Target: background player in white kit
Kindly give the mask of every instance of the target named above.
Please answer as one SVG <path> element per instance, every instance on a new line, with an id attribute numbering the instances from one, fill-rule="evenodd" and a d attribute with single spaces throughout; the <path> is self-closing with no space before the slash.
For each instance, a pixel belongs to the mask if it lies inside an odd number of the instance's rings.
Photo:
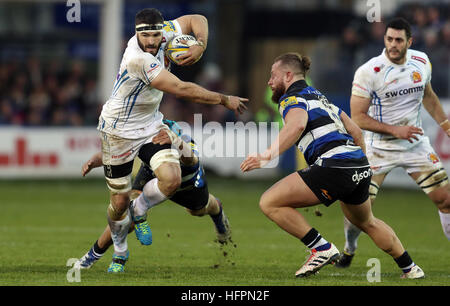
<path id="1" fill-rule="evenodd" d="M 423 135 L 422 125 L 420 113 L 423 106 L 444 131 L 450 137 L 450 124 L 437 96 L 434 92 L 431 85 L 431 64 L 426 54 L 409 48 L 412 43 L 410 24 L 402 18 L 396 18 L 387 24 L 384 38 L 385 48 L 379 56 L 373 58 L 363 65 L 355 72 L 350 103 L 351 107 L 351 118 L 365 131 L 365 140 L 367 147 L 367 155 L 374 174 L 371 181 L 370 196 L 373 204 L 379 188 L 390 171 L 398 166 L 404 168 L 411 177 L 437 206 L 444 233 L 450 241 L 450 195 L 447 175 L 437 155 L 430 144 L 429 138 Z M 361 231 L 346 219 L 344 220 L 346 241 L 343 254 L 336 266 L 341 267 L 349 267 L 357 246 L 357 239 Z"/>
<path id="2" fill-rule="evenodd" d="M 152 139 L 165 126 L 162 122 L 163 116 L 158 110 L 164 91 L 197 103 L 220 104 L 240 114 L 247 107 L 242 103 L 249 100 L 233 96 L 229 96 L 207 90 L 193 83 L 181 81 L 166 69 L 169 63 L 164 56 L 165 43 L 176 35 L 193 33 L 200 45 L 192 46 L 181 64 L 191 64 L 196 62 L 205 50 L 208 36 L 208 24 L 206 18 L 200 15 L 186 15 L 165 23 L 160 11 L 153 9 L 145 9 L 137 13 L 135 20 L 136 34 L 129 41 L 120 65 L 120 69 L 109 100 L 104 105 L 99 120 L 98 129 L 102 135 L 102 159 L 107 185 L 110 191 L 110 204 L 108 208 L 108 219 L 114 244 L 113 260 L 108 271 L 120 273 L 123 269 L 123 263 L 128 257 L 128 248 L 126 238 L 132 218 L 137 226 L 146 224 L 145 217 L 134 214 L 135 208 L 128 210 L 130 202 L 129 193 L 131 189 L 131 175 L 134 158 L 138 156 L 142 161 L 150 166 L 156 177 L 145 185 L 143 193 L 149 203 L 159 203 L 170 197 L 181 184 L 181 174 L 178 151 L 171 148 L 171 144 L 161 145 L 152 143 Z M 150 230 L 144 228 L 139 234 L 146 235 Z"/>

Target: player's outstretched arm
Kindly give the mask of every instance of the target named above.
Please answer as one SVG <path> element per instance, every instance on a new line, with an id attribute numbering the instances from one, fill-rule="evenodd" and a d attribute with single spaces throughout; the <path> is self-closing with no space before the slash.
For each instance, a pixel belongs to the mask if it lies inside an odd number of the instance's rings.
<path id="1" fill-rule="evenodd" d="M 277 138 L 265 152 L 261 154 L 251 154 L 241 163 L 240 168 L 242 172 L 246 172 L 263 167 L 268 163 L 283 153 L 291 147 L 298 141 L 306 126 L 308 118 L 308 115 L 306 111 L 300 108 L 291 108 L 285 117 L 285 123 Z"/>
<path id="2" fill-rule="evenodd" d="M 193 33 L 199 43 L 198 45 L 194 45 L 189 47 L 189 51 L 179 57 L 182 61 L 178 64 L 182 66 L 191 65 L 198 61 L 205 51 L 206 49 L 208 38 L 208 21 L 206 17 L 202 15 L 196 14 L 186 15 L 176 18 L 181 27 L 183 34 L 189 34 Z"/>
<path id="3" fill-rule="evenodd" d="M 430 82 L 426 84 L 424 92 L 423 102 L 422 102 L 425 108 L 430 115 L 440 126 L 450 138 L 450 123 L 445 112 L 444 111 L 438 97 L 432 88 Z"/>
<path id="4" fill-rule="evenodd" d="M 242 114 L 247 108 L 244 103 L 249 101 L 248 99 L 235 96 L 229 96 L 208 90 L 194 83 L 183 81 L 167 70 L 163 69 L 151 82 L 151 86 L 164 92 L 173 94 L 180 98 L 187 99 L 195 103 L 209 104 L 216 105 L 220 104 L 233 111 L 237 114 Z"/>
<path id="5" fill-rule="evenodd" d="M 97 152 L 99 153 L 94 154 L 91 158 L 82 165 L 82 175 L 83 177 L 87 174 L 93 169 L 99 167 L 103 165 L 102 160 L 102 152 Z"/>

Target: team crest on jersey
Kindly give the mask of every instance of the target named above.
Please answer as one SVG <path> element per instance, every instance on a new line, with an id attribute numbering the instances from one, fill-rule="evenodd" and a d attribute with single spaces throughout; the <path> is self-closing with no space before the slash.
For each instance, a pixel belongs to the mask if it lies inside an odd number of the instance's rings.
<path id="1" fill-rule="evenodd" d="M 433 153 L 429 153 L 428 155 L 428 159 L 434 164 L 438 163 L 439 161 L 439 159 L 437 155 Z"/>
<path id="2" fill-rule="evenodd" d="M 414 83 L 418 83 L 422 81 L 422 77 L 421 74 L 417 71 L 413 71 L 412 75 L 411 73 L 411 78 Z"/>

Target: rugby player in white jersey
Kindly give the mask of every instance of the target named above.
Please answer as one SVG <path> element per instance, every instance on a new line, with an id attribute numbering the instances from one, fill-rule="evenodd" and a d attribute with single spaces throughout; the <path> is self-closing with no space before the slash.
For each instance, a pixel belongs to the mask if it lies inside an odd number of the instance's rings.
<path id="1" fill-rule="evenodd" d="M 445 236 L 450 240 L 450 199 L 448 177 L 437 155 L 430 144 L 429 138 L 423 134 L 420 112 L 423 106 L 449 137 L 450 135 L 450 124 L 437 96 L 434 92 L 431 85 L 431 64 L 426 54 L 422 52 L 410 49 L 412 42 L 410 26 L 407 21 L 401 18 L 396 18 L 387 24 L 384 38 L 385 48 L 380 55 L 371 59 L 363 65 L 355 72 L 350 103 L 352 119 L 365 131 L 365 139 L 367 147 L 367 154 L 373 173 L 370 189 L 370 197 L 373 204 L 379 189 L 388 173 L 394 168 L 402 167 L 437 206 Z M 338 267 L 348 267 L 355 253 L 360 230 L 345 218 L 344 223 L 346 241 L 343 254 L 336 265 Z"/>
<path id="2" fill-rule="evenodd" d="M 137 215 L 134 208 L 128 210 L 130 203 L 131 175 L 134 158 L 138 157 L 146 164 L 150 166 L 156 178 L 147 183 L 143 193 L 149 203 L 159 203 L 172 196 L 181 184 L 181 172 L 179 162 L 179 152 L 169 144 L 161 145 L 152 143 L 152 139 L 165 126 L 162 122 L 163 116 L 159 111 L 159 105 L 165 91 L 192 102 L 216 105 L 220 104 L 236 113 L 242 113 L 246 107 L 243 103 L 249 100 L 235 96 L 230 96 L 207 90 L 193 83 L 182 81 L 167 70 L 169 62 L 164 57 L 164 44 L 176 35 L 193 33 L 200 45 L 192 46 L 183 58 L 181 65 L 193 64 L 200 58 L 206 47 L 208 32 L 208 24 L 206 18 L 200 15 L 185 15 L 171 21 L 165 22 L 160 12 L 155 9 L 145 9 L 137 13 L 135 20 L 136 33 L 128 42 L 110 98 L 104 105 L 99 120 L 98 129 L 101 133 L 102 141 L 102 159 L 107 185 L 110 191 L 110 203 L 107 210 L 109 224 L 114 244 L 113 260 L 108 271 L 113 272 L 123 272 L 123 263 L 128 257 L 128 248 L 126 238 L 132 219 L 136 225 L 137 234 L 147 235 L 150 231 L 145 221 L 146 216 Z"/>
<path id="3" fill-rule="evenodd" d="M 161 144 L 168 143 L 174 144 L 180 150 L 180 163 L 182 174 L 182 183 L 179 188 L 169 200 L 184 207 L 191 215 L 201 217 L 206 215 L 210 216 L 213 222 L 217 238 L 216 241 L 222 245 L 231 243 L 231 228 L 227 217 L 224 211 L 221 201 L 209 192 L 208 185 L 205 172 L 200 162 L 197 146 L 194 141 L 190 136 L 183 134 L 181 129 L 176 122 L 165 119 L 163 121 L 170 129 L 173 133 L 170 136 L 168 130 L 162 130 L 153 138 L 152 142 Z M 143 191 L 146 183 L 155 178 L 151 169 L 145 164 L 142 163 L 134 179 L 130 197 L 133 199 L 133 204 L 144 210 L 138 214 L 146 216 L 147 210 L 160 203 L 148 203 L 144 198 Z M 80 269 L 89 269 L 102 257 L 113 243 L 111 237 L 109 225 L 107 225 L 104 231 L 82 258 L 75 263 L 74 267 Z M 86 162 L 82 165 L 82 175 L 85 176 L 93 169 L 102 166 L 102 153 L 95 154 Z M 151 235 L 145 239 L 149 239 L 146 244 L 151 244 Z M 121 265 L 125 265 L 125 261 L 122 263 L 116 263 L 116 266 Z M 130 227 L 130 232 L 134 229 Z"/>

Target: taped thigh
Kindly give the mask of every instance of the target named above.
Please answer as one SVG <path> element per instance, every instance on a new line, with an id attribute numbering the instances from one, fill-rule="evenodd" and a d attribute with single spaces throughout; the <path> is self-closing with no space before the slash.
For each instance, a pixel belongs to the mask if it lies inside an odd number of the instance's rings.
<path id="1" fill-rule="evenodd" d="M 114 194 L 126 193 L 130 191 L 132 186 L 131 183 L 131 176 L 133 165 L 133 160 L 123 165 L 104 165 L 104 172 L 108 188 Z"/>
<path id="2" fill-rule="evenodd" d="M 179 163 L 180 156 L 178 151 L 174 149 L 163 149 L 154 154 L 150 160 L 150 166 L 153 171 L 155 171 L 162 163 L 167 162 L 180 164 Z"/>
<path id="3" fill-rule="evenodd" d="M 379 190 L 379 185 L 375 182 L 373 180 L 370 182 L 369 191 L 369 197 L 371 201 L 371 202 L 375 201 L 377 194 Z"/>
<path id="4" fill-rule="evenodd" d="M 131 183 L 131 174 L 128 175 L 124 177 L 114 178 L 110 178 L 106 177 L 106 179 L 107 185 L 112 194 L 117 194 L 126 193 L 130 191 L 132 186 Z"/>
<path id="5" fill-rule="evenodd" d="M 447 174 L 446 173 L 443 167 L 438 169 L 422 173 L 416 180 L 416 182 L 425 193 L 427 194 L 439 188 L 448 184 L 449 183 Z"/>

